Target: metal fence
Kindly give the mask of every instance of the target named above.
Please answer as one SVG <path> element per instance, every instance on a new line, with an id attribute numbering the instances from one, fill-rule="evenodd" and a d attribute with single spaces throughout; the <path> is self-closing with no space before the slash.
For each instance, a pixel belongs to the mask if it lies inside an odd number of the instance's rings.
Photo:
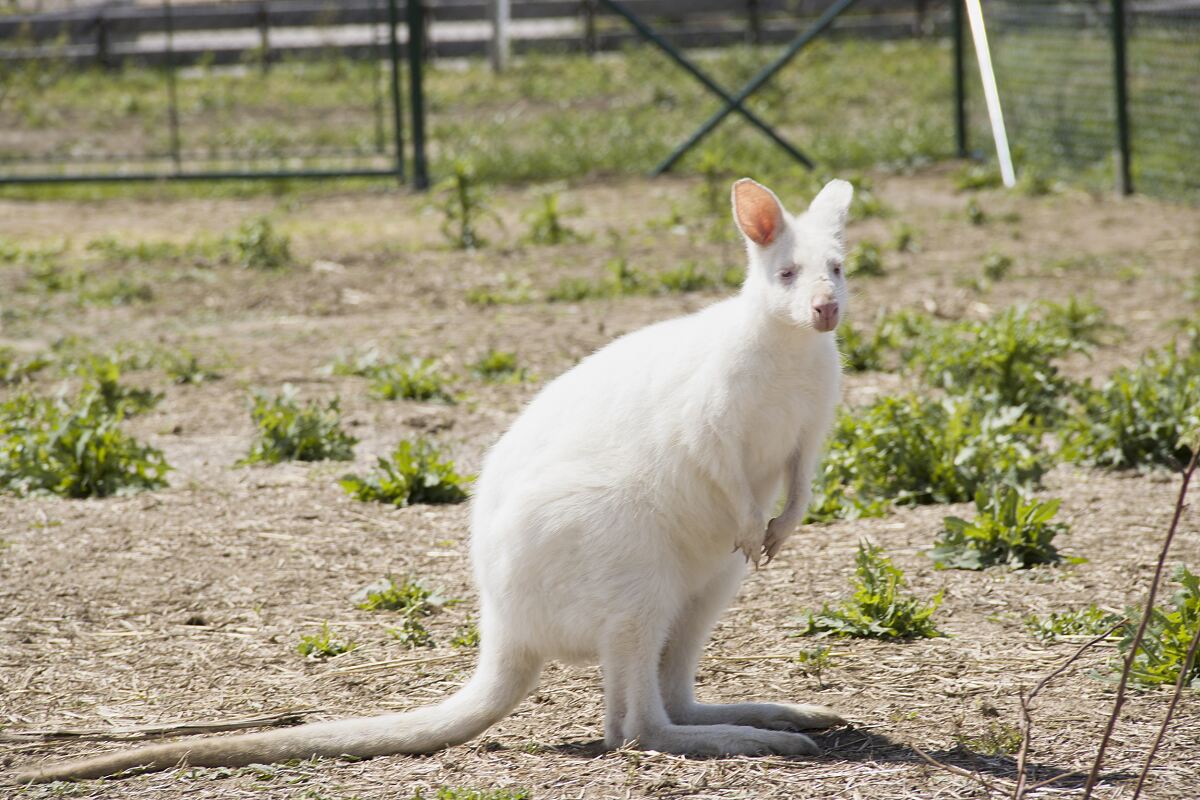
<path id="1" fill-rule="evenodd" d="M 491 31 L 486 0 L 107 0 L 0 0 L 0 75 L 0 182 L 373 175 L 405 175 L 405 150 L 412 150 L 412 173 L 423 183 L 421 69 L 423 60 L 484 54 Z M 788 42 L 830 4 L 825 0 L 624 0 L 626 5 L 680 47 Z M 624 48 L 639 41 L 638 33 L 598 0 L 517 0 L 513 3 L 512 46 L 518 52 L 594 52 Z M 946 27 L 942 0 L 857 0 L 853 14 L 839 18 L 832 35 L 905 37 Z M 410 48 L 409 31 L 421 34 L 421 48 Z"/>
<path id="2" fill-rule="evenodd" d="M 989 0 L 986 6 L 989 35 L 1011 140 L 1019 166 L 1117 188 L 1192 200 L 1200 198 L 1200 30 L 1200 0 L 1099 0 L 1046 3 L 1035 0 Z M 973 142 L 980 150 L 989 138 L 976 78 L 968 76 Z"/>

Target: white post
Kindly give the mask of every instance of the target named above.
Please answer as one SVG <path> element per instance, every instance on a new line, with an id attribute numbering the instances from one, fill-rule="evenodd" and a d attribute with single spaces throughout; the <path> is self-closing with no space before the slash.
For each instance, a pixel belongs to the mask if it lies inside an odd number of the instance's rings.
<path id="1" fill-rule="evenodd" d="M 503 72 L 507 69 L 510 56 L 509 24 L 511 15 L 510 0 L 489 0 L 489 9 L 492 25 L 492 38 L 490 44 L 490 58 L 493 71 L 498 73 Z"/>
<path id="2" fill-rule="evenodd" d="M 965 0 L 970 25 L 981 76 L 987 109 L 995 143 L 1003 182 L 1006 187 L 1015 186 L 1015 175 L 999 98 L 981 7 L 980 0 Z"/>

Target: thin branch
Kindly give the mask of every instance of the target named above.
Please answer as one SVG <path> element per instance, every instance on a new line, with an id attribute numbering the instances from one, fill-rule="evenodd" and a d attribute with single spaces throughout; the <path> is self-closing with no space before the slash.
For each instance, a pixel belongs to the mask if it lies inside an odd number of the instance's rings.
<path id="1" fill-rule="evenodd" d="M 1123 618 L 1102 634 L 1083 644 L 1075 653 L 1052 672 L 1040 680 L 1028 694 L 1021 692 L 1020 699 L 1022 722 L 1021 730 L 1022 738 L 1017 761 L 1017 774 L 1016 787 L 1013 796 L 1014 800 L 1022 800 L 1027 790 L 1027 771 L 1027 758 L 1033 723 L 1030 711 L 1031 703 L 1050 681 L 1059 676 L 1088 650 L 1106 639 L 1122 626 L 1128 623 L 1127 619 Z"/>
<path id="2" fill-rule="evenodd" d="M 1168 728 L 1177 704 L 1181 697 L 1184 684 L 1194 664 L 1200 640 L 1200 625 L 1198 625 L 1190 645 L 1175 686 L 1174 692 L 1163 721 L 1147 756 L 1134 791 L 1133 800 L 1139 797 L 1151 766 L 1152 762 Z"/>
<path id="3" fill-rule="evenodd" d="M 225 720 L 202 722 L 176 722 L 114 728 L 84 729 L 54 729 L 19 731 L 7 731 L 0 735 L 0 741 L 17 742 L 67 740 L 91 740 L 95 741 L 120 740 L 131 738 L 154 738 L 182 734 L 209 733 L 297 723 L 304 715 L 313 713 L 316 709 L 287 709 L 271 714 Z"/>
<path id="4" fill-rule="evenodd" d="M 945 763 L 934 758 L 916 745 L 908 744 L 912 750 L 930 765 L 957 775 L 971 779 L 979 784 L 990 794 L 998 791 L 997 787 L 978 773 Z"/>
<path id="5" fill-rule="evenodd" d="M 1200 442 L 1196 443 L 1188 466 L 1184 471 L 1172 521 L 1159 556 L 1141 620 L 1127 654 L 1112 711 L 1101 739 L 1097 754 L 1086 782 L 1081 800 L 1089 800 L 1100 771 L 1107 746 L 1124 703 L 1128 682 L 1134 661 L 1152 614 L 1166 559 L 1184 509 L 1189 482 L 1197 466 L 1197 460 L 1200 455 Z"/>

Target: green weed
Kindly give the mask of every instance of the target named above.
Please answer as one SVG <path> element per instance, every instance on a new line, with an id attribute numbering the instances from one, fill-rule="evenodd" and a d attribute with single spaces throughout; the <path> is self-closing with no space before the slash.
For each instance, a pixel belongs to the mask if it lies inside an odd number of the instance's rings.
<path id="1" fill-rule="evenodd" d="M 1023 739 L 1020 729 L 1016 726 L 1008 723 L 993 720 L 988 723 L 987 729 L 979 735 L 956 734 L 955 738 L 958 746 L 977 754 L 988 756 L 999 756 L 1016 754 L 1020 749 Z"/>
<path id="2" fill-rule="evenodd" d="M 1032 489 L 1053 461 L 1041 448 L 1042 429 L 1017 407 L 998 407 L 969 398 L 949 398 L 940 401 L 912 395 L 881 398 L 869 406 L 840 415 L 814 489 L 809 515 L 811 522 L 883 513 L 891 503 L 906 505 L 971 501 L 979 489 L 1000 480 Z"/>
<path id="3" fill-rule="evenodd" d="M 849 276 L 866 277 L 879 277 L 886 274 L 882 254 L 878 245 L 873 240 L 864 240 L 856 244 L 846 256 L 846 271 Z"/>
<path id="4" fill-rule="evenodd" d="M 466 299 L 469 304 L 480 306 L 487 306 L 521 304 L 529 303 L 535 301 L 535 295 L 527 280 L 518 280 L 506 275 L 500 275 L 501 282 L 499 286 L 479 286 L 468 289 L 466 293 Z"/>
<path id="5" fill-rule="evenodd" d="M 247 456 L 238 463 L 247 464 L 262 462 L 275 463 L 287 460 L 312 461 L 327 460 L 349 460 L 353 458 L 353 448 L 358 440 L 342 431 L 339 400 L 335 397 L 323 407 L 315 401 L 310 401 L 303 406 L 298 403 L 296 391 L 292 385 L 284 384 L 281 394 L 273 398 L 259 392 L 254 398 L 250 415 L 259 433 Z"/>
<path id="6" fill-rule="evenodd" d="M 901 222 L 894 226 L 891 242 L 891 246 L 896 252 L 905 253 L 909 253 L 917 251 L 918 247 L 917 242 L 917 230 L 907 223 Z"/>
<path id="7" fill-rule="evenodd" d="M 1013 261 L 1011 257 L 1001 253 L 994 252 L 987 255 L 984 259 L 982 269 L 983 275 L 987 280 L 994 281 L 1001 281 L 1008 275 L 1013 265 Z"/>
<path id="8" fill-rule="evenodd" d="M 395 611 L 423 616 L 428 616 L 444 605 L 444 601 L 436 597 L 432 591 L 413 580 L 406 580 L 402 583 L 397 584 L 393 578 L 389 577 L 379 583 L 366 587 L 363 593 L 363 599 L 358 604 L 359 610 L 372 611 Z"/>
<path id="9" fill-rule="evenodd" d="M 855 372 L 877 371 L 885 368 L 885 355 L 894 345 L 886 325 L 881 323 L 876 325 L 870 337 L 864 334 L 850 322 L 845 322 L 838 327 L 838 339 L 844 366 L 848 371 Z"/>
<path id="10" fill-rule="evenodd" d="M 1193 345 L 1188 348 L 1167 347 L 1144 356 L 1138 366 L 1118 368 L 1100 389 L 1084 392 L 1080 410 L 1066 422 L 1064 454 L 1069 460 L 1117 469 L 1153 466 L 1179 468 L 1189 460 L 1193 448 L 1187 438 L 1200 428 L 1200 350 Z"/>
<path id="11" fill-rule="evenodd" d="M 1023 620 L 1026 629 L 1041 641 L 1052 642 L 1064 637 L 1079 636 L 1097 636 L 1120 622 L 1123 617 L 1119 614 L 1107 612 L 1093 604 L 1087 607 L 1072 611 L 1052 612 L 1044 618 L 1032 615 Z"/>
<path id="12" fill-rule="evenodd" d="M 80 357 L 67 366 L 68 372 L 83 378 L 83 391 L 94 393 L 110 414 L 115 414 L 126 417 L 142 413 L 155 407 L 162 398 L 162 394 L 148 389 L 128 387 L 121 383 L 122 369 L 122 359 L 113 355 L 89 355 Z"/>
<path id="13" fill-rule="evenodd" d="M 458 160 L 453 165 L 450 176 L 435 186 L 435 192 L 438 196 L 438 206 L 444 216 L 440 232 L 454 248 L 466 250 L 485 247 L 487 243 L 478 230 L 481 219 L 487 217 L 498 219 L 488 208 L 487 194 L 478 182 L 473 165 Z"/>
<path id="14" fill-rule="evenodd" d="M 527 379 L 527 370 L 520 366 L 515 352 L 491 349 L 470 366 L 471 372 L 482 380 L 495 383 L 521 383 Z"/>
<path id="15" fill-rule="evenodd" d="M 303 656 L 314 659 L 329 658 L 354 650 L 357 645 L 351 641 L 338 638 L 331 630 L 326 621 L 317 634 L 303 635 L 297 648 L 297 652 Z"/>
<path id="16" fill-rule="evenodd" d="M 52 363 L 52 359 L 44 355 L 36 355 L 22 356 L 13 349 L 8 347 L 0 347 L 0 386 L 24 382 L 32 378 Z"/>
<path id="17" fill-rule="evenodd" d="M 926 381 L 953 394 L 969 394 L 984 398 L 996 405 L 1020 406 L 1037 419 L 1055 419 L 1064 415 L 1066 402 L 1079 388 L 1060 372 L 1054 361 L 1069 352 L 1084 350 L 1084 342 L 1066 336 L 1061 324 L 1036 319 L 1026 308 L 1009 308 L 984 322 L 963 322 L 934 329 L 913 355 L 913 360 L 923 371 Z"/>
<path id="18" fill-rule="evenodd" d="M 114 405 L 93 386 L 71 401 L 62 398 L 50 399 L 21 395 L 0 404 L 0 488 L 17 494 L 48 493 L 70 498 L 103 497 L 166 487 L 165 475 L 170 468 L 159 450 L 134 440 L 119 428 L 126 412 L 123 404 Z"/>
<path id="19" fill-rule="evenodd" d="M 819 612 L 808 614 L 805 629 L 800 635 L 827 635 L 864 638 L 889 639 L 928 638 L 941 636 L 932 619 L 942 600 L 942 592 L 938 593 L 927 602 L 900 592 L 905 583 L 904 575 L 876 545 L 861 541 L 856 554 L 854 592 L 851 598 L 834 607 L 824 604 Z"/>
<path id="20" fill-rule="evenodd" d="M 441 454 L 433 444 L 423 439 L 414 441 L 402 440 L 389 458 L 379 458 L 375 471 L 363 478 L 348 474 L 339 482 L 345 491 L 360 501 L 381 502 L 403 507 L 413 504 L 452 504 L 461 502 L 469 498 L 468 487 L 473 478 L 458 474 L 451 460 L 442 458 Z"/>
<path id="21" fill-rule="evenodd" d="M 964 167 L 956 172 L 954 178 L 954 185 L 956 190 L 961 192 L 997 188 L 1002 185 L 1001 175 L 995 165 L 973 164 Z"/>
<path id="22" fill-rule="evenodd" d="M 533 794 L 521 789 L 501 789 L 479 790 L 443 786 L 438 788 L 433 798 L 427 798 L 420 789 L 415 792 L 411 800 L 532 800 Z"/>
<path id="23" fill-rule="evenodd" d="M 1056 536 L 1068 530 L 1066 523 L 1051 523 L 1061 504 L 1060 500 L 1041 501 L 1023 496 L 1019 490 L 1011 486 L 997 485 L 988 489 L 980 488 L 975 494 L 976 518 L 971 522 L 951 515 L 944 518 L 944 530 L 928 554 L 939 568 L 948 568 L 977 570 L 999 565 L 1017 569 L 1058 562 L 1060 557 L 1053 543 Z"/>
<path id="24" fill-rule="evenodd" d="M 989 220 L 988 216 L 976 199 L 973 197 L 968 201 L 965 212 L 968 222 L 975 226 L 981 226 L 987 223 Z"/>
<path id="25" fill-rule="evenodd" d="M 660 272 L 656 275 L 657 281 L 661 291 L 669 293 L 688 293 L 709 290 L 715 288 L 717 281 L 694 261 L 684 261 L 679 267 Z"/>
<path id="26" fill-rule="evenodd" d="M 159 358 L 162 368 L 173 383 L 181 385 L 195 385 L 220 379 L 221 374 L 201 364 L 196 354 L 184 349 L 184 350 L 162 352 Z"/>
<path id="27" fill-rule="evenodd" d="M 291 266 L 292 260 L 290 237 L 276 232 L 270 219 L 265 216 L 259 216 L 245 221 L 227 240 L 233 262 L 245 268 L 269 271 L 282 269 Z"/>
<path id="28" fill-rule="evenodd" d="M 405 614 L 402 618 L 400 627 L 388 628 L 387 632 L 409 650 L 420 647 L 434 647 L 435 643 L 430 633 L 415 615 Z"/>
<path id="29" fill-rule="evenodd" d="M 420 401 L 438 401 L 453 403 L 454 398 L 446 384 L 447 378 L 440 372 L 436 360 L 413 357 L 404 362 L 386 363 L 375 367 L 368 372 L 370 391 L 377 397 L 388 400 L 404 399 Z"/>
<path id="30" fill-rule="evenodd" d="M 819 686 L 823 687 L 822 673 L 833 665 L 833 661 L 831 648 L 824 646 L 799 651 L 792 661 L 799 672 L 816 680 Z"/>
<path id="31" fill-rule="evenodd" d="M 1171 578 L 1181 586 L 1172 599 L 1170 606 L 1153 608 L 1149 624 L 1132 664 L 1130 676 L 1133 681 L 1144 686 L 1169 685 L 1177 682 L 1186 664 L 1187 651 L 1200 623 L 1200 577 L 1183 565 L 1178 565 Z M 1184 676 L 1183 686 L 1200 689 L 1200 658 L 1196 658 Z M 1126 625 L 1119 647 L 1121 654 L 1127 658 L 1135 633 L 1135 625 Z M 1129 615 L 1132 619 L 1136 611 L 1132 609 Z"/>
<path id="32" fill-rule="evenodd" d="M 1099 345 L 1105 340 L 1103 334 L 1113 331 L 1117 327 L 1110 323 L 1104 309 L 1092 301 L 1071 296 L 1065 304 L 1046 300 L 1040 304 L 1043 323 L 1063 337 L 1086 345 Z"/>
<path id="33" fill-rule="evenodd" d="M 540 195 L 537 207 L 525 216 L 530 228 L 524 240 L 531 243 L 542 245 L 557 245 L 565 243 L 582 241 L 584 237 L 563 222 L 564 213 L 559 207 L 559 197 L 557 193 L 549 192 Z"/>
<path id="34" fill-rule="evenodd" d="M 455 648 L 466 649 L 478 649 L 480 642 L 480 633 L 476 624 L 472 621 L 468 619 L 466 623 L 458 629 L 455 635 L 450 642 L 451 646 Z"/>

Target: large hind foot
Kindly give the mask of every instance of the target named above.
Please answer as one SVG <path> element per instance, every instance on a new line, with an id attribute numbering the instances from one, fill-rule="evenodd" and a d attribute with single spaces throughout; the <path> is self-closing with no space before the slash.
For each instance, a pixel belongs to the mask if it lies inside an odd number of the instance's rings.
<path id="1" fill-rule="evenodd" d="M 845 720 L 829 708 L 820 705 L 802 704 L 768 703 L 705 704 L 691 703 L 679 708 L 668 709 L 672 722 L 678 725 L 699 726 L 723 725 L 746 726 L 777 731 L 795 731 L 821 729 L 845 724 Z"/>
<path id="2" fill-rule="evenodd" d="M 683 755 L 707 756 L 764 755 L 799 756 L 820 754 L 820 749 L 813 740 L 803 734 L 736 725 L 668 725 L 657 729 L 640 733 L 636 738 L 638 748 Z"/>

